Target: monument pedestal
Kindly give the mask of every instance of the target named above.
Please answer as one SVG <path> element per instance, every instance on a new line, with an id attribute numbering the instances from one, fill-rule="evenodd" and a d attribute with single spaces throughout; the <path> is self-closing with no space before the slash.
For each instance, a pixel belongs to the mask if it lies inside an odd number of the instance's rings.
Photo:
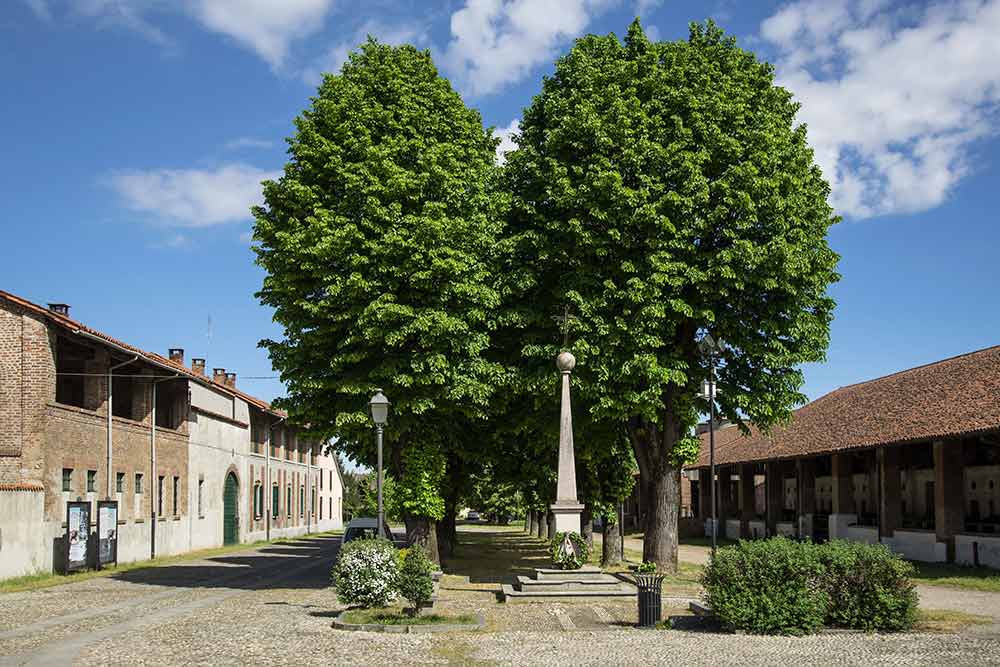
<path id="1" fill-rule="evenodd" d="M 567 532 L 581 533 L 581 514 L 584 508 L 582 504 L 568 502 L 562 503 L 558 502 L 550 506 L 555 526 L 556 533 Z"/>

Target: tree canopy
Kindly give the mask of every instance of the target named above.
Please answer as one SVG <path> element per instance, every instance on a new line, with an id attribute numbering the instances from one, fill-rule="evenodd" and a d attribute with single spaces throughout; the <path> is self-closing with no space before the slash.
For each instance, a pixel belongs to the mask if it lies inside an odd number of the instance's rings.
<path id="1" fill-rule="evenodd" d="M 787 416 L 802 397 L 800 364 L 824 358 L 834 303 L 825 290 L 836 279 L 836 254 L 827 246 L 826 231 L 837 220 L 827 202 L 829 190 L 806 142 L 806 127 L 794 123 L 797 106 L 789 92 L 774 84 L 773 68 L 740 48 L 714 24 L 693 25 L 688 41 L 651 43 L 636 20 L 622 44 L 614 35 L 582 37 L 556 67 L 524 114 L 517 150 L 508 154 L 506 177 L 513 196 L 509 232 L 516 248 L 509 267 L 523 289 L 518 301 L 527 332 L 542 327 L 549 314 L 565 303 L 577 314 L 573 350 L 577 357 L 576 387 L 595 417 L 624 423 L 651 503 L 643 556 L 667 568 L 676 567 L 676 520 L 680 466 L 698 451 L 691 434 L 701 408 L 696 395 L 708 366 L 697 349 L 700 336 L 708 332 L 728 343 L 718 381 L 721 414 L 738 421 L 748 418 L 763 428 Z M 553 358 L 554 345 L 526 346 L 527 356 Z"/>

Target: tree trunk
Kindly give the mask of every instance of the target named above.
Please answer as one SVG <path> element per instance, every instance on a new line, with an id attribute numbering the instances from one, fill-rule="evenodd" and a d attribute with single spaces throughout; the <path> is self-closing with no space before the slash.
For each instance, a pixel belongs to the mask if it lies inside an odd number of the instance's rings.
<path id="1" fill-rule="evenodd" d="M 680 468 L 670 462 L 673 448 L 682 436 L 685 426 L 669 408 L 675 402 L 677 391 L 686 391 L 690 388 L 674 387 L 665 393 L 664 402 L 668 409 L 664 411 L 661 425 L 639 417 L 629 418 L 627 428 L 639 469 L 645 510 L 643 552 L 643 561 L 655 563 L 661 572 L 674 573 L 677 569 L 678 523 L 680 500 Z"/>
<path id="2" fill-rule="evenodd" d="M 536 537 L 543 539 L 547 539 L 548 535 L 548 514 L 543 511 L 538 513 L 538 518 L 536 526 Z"/>
<path id="3" fill-rule="evenodd" d="M 534 527 L 535 515 L 533 511 L 530 510 L 526 512 L 525 530 L 530 536 L 534 531 Z"/>
<path id="4" fill-rule="evenodd" d="M 680 469 L 665 462 L 660 466 L 655 466 L 648 485 L 649 493 L 648 511 L 643 544 L 643 560 L 649 562 L 655 562 L 660 571 L 671 573 L 677 572 L 678 520 L 678 513 L 680 501 Z"/>
<path id="5" fill-rule="evenodd" d="M 590 548 L 593 549 L 593 513 L 592 506 L 588 503 L 586 503 L 581 514 L 581 534 L 584 539 Z"/>
<path id="6" fill-rule="evenodd" d="M 550 512 L 548 516 L 547 531 L 547 540 L 552 541 L 556 536 L 556 527 L 554 517 Z"/>
<path id="7" fill-rule="evenodd" d="M 603 522 L 602 554 L 601 567 L 609 567 L 621 564 L 621 541 L 620 530 L 617 519 L 613 522 L 606 518 Z"/>
<path id="8" fill-rule="evenodd" d="M 454 511 L 446 511 L 446 515 L 442 520 L 436 523 L 436 533 L 438 544 L 439 555 L 443 558 L 454 556 L 456 545 L 456 517 Z"/>
<path id="9" fill-rule="evenodd" d="M 407 532 L 406 536 L 409 546 L 420 546 L 433 563 L 440 564 L 440 558 L 438 550 L 437 533 L 433 521 L 426 517 L 418 517 L 406 515 L 404 519 Z"/>

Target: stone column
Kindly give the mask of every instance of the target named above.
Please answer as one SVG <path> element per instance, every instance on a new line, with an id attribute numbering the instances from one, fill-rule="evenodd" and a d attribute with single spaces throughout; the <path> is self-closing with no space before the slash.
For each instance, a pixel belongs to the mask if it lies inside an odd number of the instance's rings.
<path id="1" fill-rule="evenodd" d="M 815 487 L 816 473 L 816 459 L 797 459 L 798 496 L 799 500 L 798 513 L 799 536 L 811 538 L 813 534 L 813 516 L 816 510 L 816 492 Z"/>
<path id="2" fill-rule="evenodd" d="M 938 540 L 946 545 L 947 562 L 955 562 L 955 534 L 964 530 L 965 509 L 964 504 L 964 465 L 963 446 L 961 442 L 951 442 L 937 441 L 932 444 L 935 474 L 934 496 L 935 508 L 935 531 Z"/>
<path id="3" fill-rule="evenodd" d="M 741 537 L 748 538 L 751 536 L 749 523 L 756 518 L 756 512 L 755 473 L 753 464 L 744 464 L 740 466 L 740 490 L 742 507 L 741 512 Z"/>
<path id="4" fill-rule="evenodd" d="M 847 535 L 847 526 L 857 520 L 853 491 L 853 469 L 851 456 L 847 454 L 831 454 L 831 472 L 832 492 L 831 497 L 832 511 L 829 521 L 829 535 L 831 539 L 845 539 Z"/>
<path id="5" fill-rule="evenodd" d="M 581 514 L 584 506 L 578 502 L 577 492 L 570 394 L 570 374 L 575 366 L 575 358 L 570 352 L 561 352 L 557 358 L 557 367 L 560 371 L 562 384 L 559 441 L 558 474 L 556 500 L 552 507 L 552 528 L 549 532 L 581 532 Z"/>
<path id="6" fill-rule="evenodd" d="M 879 533 L 883 539 L 893 537 L 896 529 L 900 526 L 901 510 L 900 459 L 900 451 L 898 447 L 882 447 L 877 450 L 879 465 Z"/>

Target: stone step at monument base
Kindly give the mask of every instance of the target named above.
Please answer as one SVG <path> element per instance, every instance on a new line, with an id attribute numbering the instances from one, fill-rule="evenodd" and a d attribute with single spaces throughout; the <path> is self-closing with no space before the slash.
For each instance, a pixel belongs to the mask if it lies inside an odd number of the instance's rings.
<path id="1" fill-rule="evenodd" d="M 591 578 L 574 580 L 568 579 L 543 579 L 539 580 L 524 576 L 517 577 L 516 589 L 525 592 L 571 591 L 575 590 L 600 592 L 605 591 L 614 592 L 631 589 L 634 593 L 634 587 L 610 575 L 604 575 L 600 578 Z"/>
<path id="2" fill-rule="evenodd" d="M 629 582 L 604 572 L 592 565 L 578 570 L 535 569 L 535 577 L 518 576 L 515 585 L 503 584 L 502 589 L 504 601 L 508 603 L 593 601 L 604 599 L 623 599 L 634 598 L 637 592 L 635 586 Z"/>

